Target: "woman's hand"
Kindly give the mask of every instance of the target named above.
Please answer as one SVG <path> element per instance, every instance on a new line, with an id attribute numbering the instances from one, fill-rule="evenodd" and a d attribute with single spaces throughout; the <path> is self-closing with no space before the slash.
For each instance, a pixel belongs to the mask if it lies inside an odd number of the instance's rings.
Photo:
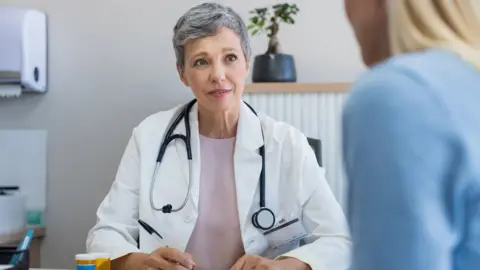
<path id="1" fill-rule="evenodd" d="M 232 270 L 253 270 L 251 269 L 260 270 L 284 270 L 276 265 L 276 261 L 270 260 L 259 256 L 253 255 L 244 255 L 237 261 L 231 269 Z"/>
<path id="2" fill-rule="evenodd" d="M 195 269 L 195 265 L 190 254 L 185 253 L 173 248 L 159 248 L 150 254 L 140 253 L 133 253 L 122 259 L 112 262 L 112 270 L 191 270 Z"/>
<path id="3" fill-rule="evenodd" d="M 144 260 L 144 264 L 148 270 L 192 270 L 195 268 L 195 264 L 190 254 L 182 252 L 176 249 L 172 248 L 159 248 L 153 252 Z"/>
<path id="4" fill-rule="evenodd" d="M 231 269 L 232 270 L 253 270 L 251 269 L 260 270 L 297 270 L 295 269 L 302 270 L 312 270 L 309 266 L 301 261 L 294 258 L 288 258 L 280 260 L 270 260 L 259 256 L 253 255 L 245 255 L 239 259 Z"/>

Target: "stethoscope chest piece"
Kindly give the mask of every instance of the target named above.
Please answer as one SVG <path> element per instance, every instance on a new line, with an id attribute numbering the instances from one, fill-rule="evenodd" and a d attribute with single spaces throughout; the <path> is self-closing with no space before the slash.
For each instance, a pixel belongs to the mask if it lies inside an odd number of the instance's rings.
<path id="1" fill-rule="evenodd" d="M 266 208 L 261 208 L 261 209 L 252 215 L 252 222 L 255 227 L 261 229 L 266 230 L 270 229 L 274 226 L 275 222 L 275 216 L 273 212 L 270 209 Z"/>

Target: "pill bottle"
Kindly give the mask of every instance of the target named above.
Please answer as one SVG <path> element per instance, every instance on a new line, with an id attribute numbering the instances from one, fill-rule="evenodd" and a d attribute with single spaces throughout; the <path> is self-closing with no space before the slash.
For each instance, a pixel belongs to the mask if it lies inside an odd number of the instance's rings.
<path id="1" fill-rule="evenodd" d="M 93 255 L 95 259 L 96 263 L 96 270 L 110 270 L 111 268 L 110 254 L 106 253 L 93 253 L 90 255 Z"/>
<path id="2" fill-rule="evenodd" d="M 79 270 L 95 270 L 96 265 L 95 267 L 96 261 L 95 256 L 94 256 L 90 254 L 78 254 L 75 256 L 76 264 L 76 269 Z"/>

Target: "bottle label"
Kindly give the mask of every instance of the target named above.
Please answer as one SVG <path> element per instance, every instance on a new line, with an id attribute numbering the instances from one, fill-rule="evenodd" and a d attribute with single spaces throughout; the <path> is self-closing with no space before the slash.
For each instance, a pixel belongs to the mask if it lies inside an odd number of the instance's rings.
<path id="1" fill-rule="evenodd" d="M 95 265 L 93 264 L 91 265 L 77 265 L 77 268 L 75 269 L 80 270 L 95 270 Z"/>

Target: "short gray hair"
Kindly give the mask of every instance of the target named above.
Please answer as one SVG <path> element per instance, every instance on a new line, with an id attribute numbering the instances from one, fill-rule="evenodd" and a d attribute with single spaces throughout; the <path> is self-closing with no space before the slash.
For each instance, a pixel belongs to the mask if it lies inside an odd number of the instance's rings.
<path id="1" fill-rule="evenodd" d="M 246 58 L 252 55 L 247 27 L 242 19 L 232 8 L 216 3 L 203 3 L 188 10 L 177 22 L 174 28 L 173 43 L 176 57 L 177 65 L 183 68 L 185 58 L 184 53 L 184 45 L 190 40 L 215 35 L 220 28 L 228 28 L 237 34 L 241 42 L 243 52 Z"/>

